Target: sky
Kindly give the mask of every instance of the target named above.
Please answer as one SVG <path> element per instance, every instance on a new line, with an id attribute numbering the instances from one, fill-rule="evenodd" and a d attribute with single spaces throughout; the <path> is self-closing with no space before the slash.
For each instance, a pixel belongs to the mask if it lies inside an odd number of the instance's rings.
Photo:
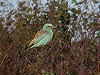
<path id="1" fill-rule="evenodd" d="M 9 3 L 9 2 L 15 6 L 12 7 L 16 8 L 17 7 L 17 3 L 20 1 L 27 1 L 28 2 L 32 0 L 0 0 L 1 3 L 2 1 L 5 2 Z M 41 1 L 44 6 L 47 1 L 48 0 L 39 0 L 37 1 Z M 67 0 L 69 5 L 71 6 L 69 7 L 73 7 L 72 3 L 70 2 L 73 0 Z M 81 0 L 75 0 L 78 2 L 83 1 Z M 97 4 L 96 5 L 96 6 L 100 5 L 100 3 L 99 3 Z M 91 6 L 89 5 L 90 10 L 91 8 Z M 96 9 L 96 10 L 100 10 L 98 9 L 100 8 Z M 91 1 L 92 1 L 93 0 L 91 0 Z"/>
<path id="2" fill-rule="evenodd" d="M 15 9 L 17 7 L 17 3 L 21 1 L 27 1 L 27 2 L 32 0 L 0 0 L 0 2 L 5 2 L 3 1 L 9 2 L 14 5 Z M 41 2 L 45 4 L 47 1 L 48 0 L 44 0 Z"/>
<path id="3" fill-rule="evenodd" d="M 0 2 L 7 2 L 8 3 L 9 2 L 14 5 L 15 9 L 17 6 L 17 2 L 23 1 L 27 1 L 27 2 L 32 0 L 0 0 Z M 48 0 L 39 0 L 37 1 L 41 1 L 42 4 L 45 5 L 47 1 Z M 69 0 L 69 5 L 71 2 L 71 0 Z M 78 0 L 78 1 L 79 1 L 80 0 Z"/>
<path id="4" fill-rule="evenodd" d="M 6 2 L 6 5 L 8 5 L 8 7 L 5 8 L 9 8 L 10 5 L 9 5 L 11 3 L 13 5 L 13 9 L 16 9 L 17 7 L 17 3 L 21 1 L 27 1 L 28 2 L 33 0 L 0 0 L 0 2 Z M 92 11 L 93 9 L 94 8 L 95 11 L 94 12 L 98 12 L 99 11 L 99 8 L 97 8 L 97 6 L 99 6 L 100 5 L 100 3 L 96 4 L 95 7 L 92 8 L 91 5 L 89 4 L 88 8 L 89 7 L 90 11 Z M 67 0 L 68 1 L 69 8 L 78 8 L 74 6 L 74 4 L 70 2 L 72 2 L 72 0 Z M 45 5 L 47 1 L 47 0 L 38 0 L 38 1 L 41 1 L 42 5 Z M 81 0 L 76 0 L 77 2 L 80 2 Z M 2 10 L 2 8 L 0 8 L 0 10 Z M 80 9 L 83 9 L 84 8 L 84 5 L 83 8 Z M 91 1 L 93 1 L 91 0 Z M 94 6 L 94 5 L 93 6 Z M 96 8 L 95 7 L 96 7 Z"/>

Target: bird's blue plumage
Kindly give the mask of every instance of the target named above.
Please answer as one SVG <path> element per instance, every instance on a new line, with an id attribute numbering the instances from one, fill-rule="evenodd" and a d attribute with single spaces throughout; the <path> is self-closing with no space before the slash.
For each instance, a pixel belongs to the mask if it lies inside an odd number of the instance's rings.
<path id="1" fill-rule="evenodd" d="M 48 42 L 50 42 L 50 40 L 52 39 L 53 36 L 53 32 L 52 32 L 53 25 L 52 24 L 46 24 L 43 26 L 43 30 L 42 30 L 35 35 L 38 35 L 38 37 L 37 36 L 30 42 L 30 45 L 29 45 L 30 47 L 28 48 L 23 52 L 24 53 L 31 49 L 31 48 L 38 47 L 42 45 L 43 46 L 43 45 L 46 45 Z M 31 44 L 32 46 L 30 46 Z M 39 33 L 42 32 L 42 33 Z M 33 45 L 32 44 L 33 44 Z"/>

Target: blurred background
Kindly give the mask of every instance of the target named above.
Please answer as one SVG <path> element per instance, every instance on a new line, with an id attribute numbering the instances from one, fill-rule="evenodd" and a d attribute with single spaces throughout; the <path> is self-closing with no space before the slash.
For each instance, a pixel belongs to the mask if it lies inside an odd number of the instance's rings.
<path id="1" fill-rule="evenodd" d="M 98 75 L 100 70 L 100 54 L 100 4 L 99 0 L 0 0 L 0 75 Z M 40 30 L 45 23 L 51 23 L 58 28 L 54 30 L 54 35 L 52 41 L 46 46 L 35 48 L 31 50 L 26 53 L 20 58 L 19 56 L 22 51 L 27 47 L 29 43 L 33 38 L 36 33 Z"/>

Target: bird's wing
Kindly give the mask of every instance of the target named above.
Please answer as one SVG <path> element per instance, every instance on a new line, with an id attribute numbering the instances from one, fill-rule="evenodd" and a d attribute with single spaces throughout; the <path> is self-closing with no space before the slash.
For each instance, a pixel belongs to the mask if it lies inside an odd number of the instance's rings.
<path id="1" fill-rule="evenodd" d="M 49 34 L 47 34 L 43 37 L 45 38 L 41 38 L 43 39 L 41 40 L 37 43 L 38 46 L 42 45 L 46 45 L 49 41 L 50 43 L 50 39 L 51 40 L 53 35 Z"/>
<path id="2" fill-rule="evenodd" d="M 38 31 L 34 38 L 30 43 L 29 46 L 32 46 L 30 45 L 35 44 L 36 39 L 40 36 L 45 32 L 44 30 L 40 30 L 39 33 Z"/>

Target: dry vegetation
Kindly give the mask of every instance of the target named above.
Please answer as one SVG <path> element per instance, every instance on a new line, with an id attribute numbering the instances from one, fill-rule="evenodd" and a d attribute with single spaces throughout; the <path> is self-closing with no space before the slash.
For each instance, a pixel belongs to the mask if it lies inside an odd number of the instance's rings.
<path id="1" fill-rule="evenodd" d="M 100 51 L 100 23 L 99 18 L 100 14 L 98 9 L 100 9 L 99 2 L 96 0 L 84 0 L 80 2 L 76 2 L 76 0 L 72 0 L 73 7 L 70 6 L 72 5 L 68 5 L 68 0 L 64 1 L 65 0 L 60 0 L 63 2 L 52 0 L 51 1 L 46 3 L 45 7 L 42 8 L 42 6 L 40 2 L 35 2 L 37 1 L 33 0 L 28 2 L 23 1 L 18 3 L 18 7 L 14 10 L 13 7 L 10 3 L 7 3 L 11 5 L 7 8 L 6 2 L 0 2 L 0 6 L 4 9 L 0 12 L 0 64 L 0 75 L 96 75 L 99 73 L 100 69 L 100 55 L 99 57 Z M 57 27 L 57 28 L 54 32 L 54 36 L 51 42 L 46 46 L 32 49 L 26 53 L 21 57 L 19 57 L 20 53 L 25 49 L 36 33 L 36 32 L 40 30 L 44 24 L 49 22 L 53 24 L 53 25 Z M 69 14 L 68 10 L 69 11 L 71 12 Z"/>

